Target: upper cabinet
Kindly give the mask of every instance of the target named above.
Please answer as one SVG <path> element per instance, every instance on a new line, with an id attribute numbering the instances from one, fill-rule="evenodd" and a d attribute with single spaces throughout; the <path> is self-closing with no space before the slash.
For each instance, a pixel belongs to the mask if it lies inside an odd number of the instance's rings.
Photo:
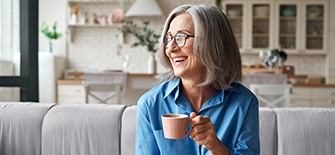
<path id="1" fill-rule="evenodd" d="M 222 2 L 223 10 L 227 15 L 231 23 L 234 33 L 239 45 L 241 53 L 258 53 L 262 50 L 267 50 L 275 48 L 281 48 L 288 53 L 293 54 L 326 54 L 327 32 L 327 0 L 312 1 L 306 0 L 302 1 L 298 0 L 294 1 L 284 0 L 275 0 L 271 1 L 259 0 L 252 1 L 246 0 L 229 0 Z"/>

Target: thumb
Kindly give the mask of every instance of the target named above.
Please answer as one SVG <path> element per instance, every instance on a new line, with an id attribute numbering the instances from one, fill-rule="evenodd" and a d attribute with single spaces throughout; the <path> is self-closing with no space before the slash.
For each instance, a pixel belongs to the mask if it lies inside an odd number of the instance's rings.
<path id="1" fill-rule="evenodd" d="M 198 115 L 194 112 L 191 112 L 190 115 L 191 120 L 192 119 L 196 117 Z"/>

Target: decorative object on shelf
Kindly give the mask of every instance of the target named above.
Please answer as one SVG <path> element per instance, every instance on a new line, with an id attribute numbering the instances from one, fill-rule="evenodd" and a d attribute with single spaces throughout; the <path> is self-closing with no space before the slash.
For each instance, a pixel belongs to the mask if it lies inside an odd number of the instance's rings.
<path id="1" fill-rule="evenodd" d="M 227 12 L 228 17 L 237 17 L 241 16 L 241 10 L 237 9 L 229 9 Z"/>
<path id="2" fill-rule="evenodd" d="M 123 10 L 119 8 L 114 8 L 116 9 L 113 9 L 111 13 L 109 15 L 109 25 L 111 25 L 113 23 L 120 23 L 124 21 L 124 12 Z"/>
<path id="3" fill-rule="evenodd" d="M 285 6 L 287 7 L 283 7 L 283 9 L 281 11 L 281 16 L 288 17 L 295 17 L 296 15 L 296 10 L 294 6 Z"/>
<path id="4" fill-rule="evenodd" d="M 254 12 L 254 16 L 257 17 L 263 17 L 261 18 L 265 17 L 269 17 L 269 6 L 267 5 L 257 5 L 256 7 L 255 5 Z"/>
<path id="5" fill-rule="evenodd" d="M 129 72 L 130 64 L 129 58 L 130 59 L 129 55 L 125 55 L 127 56 L 124 56 L 123 60 L 122 69 L 123 72 Z"/>
<path id="6" fill-rule="evenodd" d="M 52 27 L 52 31 L 49 31 L 49 26 L 48 26 L 43 22 L 40 28 L 41 32 L 49 39 L 48 48 L 48 52 L 53 52 L 53 49 L 52 40 L 56 40 L 62 36 L 63 35 L 59 32 L 57 32 L 57 22 L 54 22 L 53 26 Z"/>
<path id="7" fill-rule="evenodd" d="M 132 21 L 131 20 L 127 20 L 129 21 L 126 21 L 124 26 L 121 29 L 124 36 L 128 35 L 130 34 L 135 36 L 137 40 L 137 42 L 135 42 L 130 46 L 132 47 L 145 46 L 147 49 L 151 54 L 148 61 L 148 73 L 153 74 L 157 73 L 156 72 L 156 65 L 155 54 L 157 50 L 157 46 L 158 40 L 160 37 L 160 35 L 155 33 L 156 32 L 148 27 L 149 23 L 148 21 L 144 21 L 143 24 L 143 26 L 139 26 Z"/>
<path id="8" fill-rule="evenodd" d="M 126 15 L 127 17 L 142 16 L 159 16 L 163 15 L 163 14 L 159 6 L 156 1 L 157 0 L 136 0 L 135 2 L 130 8 L 127 12 Z"/>
<path id="9" fill-rule="evenodd" d="M 287 53 L 280 49 L 273 49 L 265 53 L 264 51 L 260 51 L 259 54 L 259 56 L 262 60 L 265 65 L 270 68 L 278 68 L 276 69 L 282 68 L 283 70 L 284 63 L 287 59 Z"/>
<path id="10" fill-rule="evenodd" d="M 71 24 L 77 24 L 78 22 L 78 18 L 79 8 L 77 7 L 71 7 L 70 23 Z"/>
<path id="11" fill-rule="evenodd" d="M 152 55 L 151 53 L 147 62 L 147 70 L 148 68 L 147 73 L 150 74 L 156 74 L 157 70 L 156 71 L 157 62 L 155 58 L 155 56 L 153 52 Z"/>
<path id="12" fill-rule="evenodd" d="M 322 11 L 320 8 L 321 7 L 315 6 L 310 6 L 310 8 L 309 6 L 307 10 L 308 14 L 307 12 L 308 17 L 313 17 L 311 18 L 318 17 L 321 15 Z"/>

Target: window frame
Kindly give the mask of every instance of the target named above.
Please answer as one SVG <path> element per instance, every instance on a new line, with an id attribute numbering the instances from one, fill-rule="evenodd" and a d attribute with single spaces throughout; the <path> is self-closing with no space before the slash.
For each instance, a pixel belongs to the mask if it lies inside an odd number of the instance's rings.
<path id="1" fill-rule="evenodd" d="M 20 87 L 20 101 L 25 102 L 39 102 L 38 75 L 38 9 L 39 11 L 38 4 L 38 0 L 20 0 L 20 54 L 21 52 L 20 75 L 18 76 L 0 76 L 0 87 Z"/>

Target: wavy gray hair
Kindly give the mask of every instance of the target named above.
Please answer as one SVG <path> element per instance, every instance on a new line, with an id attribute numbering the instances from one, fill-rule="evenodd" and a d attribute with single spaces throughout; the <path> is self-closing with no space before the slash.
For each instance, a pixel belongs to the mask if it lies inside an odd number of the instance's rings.
<path id="1" fill-rule="evenodd" d="M 165 53 L 164 37 L 168 31 L 171 21 L 177 16 L 184 13 L 188 13 L 192 16 L 194 23 L 194 29 L 195 35 L 193 47 L 195 56 L 200 60 L 207 69 L 205 80 L 197 86 L 214 85 L 216 89 L 228 88 L 231 83 L 240 81 L 242 77 L 242 70 L 241 57 L 238 46 L 229 21 L 224 13 L 220 10 L 213 6 L 205 5 L 204 4 L 196 5 L 186 4 L 178 7 L 171 11 L 165 23 L 162 31 L 158 53 L 163 66 L 168 69 L 167 73 L 161 76 L 161 81 L 167 81 L 176 78 L 173 72 L 172 65 Z"/>

